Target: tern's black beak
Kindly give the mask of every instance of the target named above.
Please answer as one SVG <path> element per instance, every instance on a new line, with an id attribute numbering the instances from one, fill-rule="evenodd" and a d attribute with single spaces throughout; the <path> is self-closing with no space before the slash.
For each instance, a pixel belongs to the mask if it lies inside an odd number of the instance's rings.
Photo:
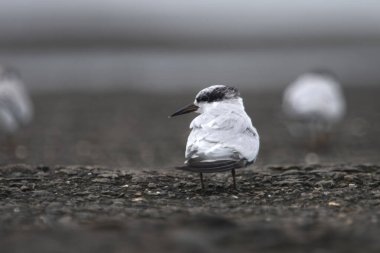
<path id="1" fill-rule="evenodd" d="M 170 118 L 173 117 L 178 116 L 184 114 L 185 114 L 196 111 L 199 107 L 194 104 L 189 104 L 191 105 L 188 105 L 169 116 Z"/>

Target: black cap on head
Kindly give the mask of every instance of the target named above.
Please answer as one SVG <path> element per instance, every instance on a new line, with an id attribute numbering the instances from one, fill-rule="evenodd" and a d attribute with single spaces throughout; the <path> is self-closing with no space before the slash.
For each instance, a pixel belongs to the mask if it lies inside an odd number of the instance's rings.
<path id="1" fill-rule="evenodd" d="M 215 85 L 204 89 L 200 91 L 197 95 L 195 99 L 197 103 L 204 102 L 210 103 L 213 102 L 220 101 L 228 99 L 232 99 L 240 97 L 240 93 L 239 92 L 236 88 L 223 85 Z"/>

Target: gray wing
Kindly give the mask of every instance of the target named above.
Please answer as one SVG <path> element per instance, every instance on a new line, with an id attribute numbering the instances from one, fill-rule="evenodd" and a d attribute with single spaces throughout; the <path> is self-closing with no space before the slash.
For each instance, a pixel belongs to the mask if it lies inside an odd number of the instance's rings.
<path id="1" fill-rule="evenodd" d="M 229 171 L 233 169 L 236 169 L 245 167 L 251 164 L 244 159 L 239 161 L 233 160 L 221 160 L 217 161 L 207 162 L 200 161 L 196 159 L 188 159 L 186 166 L 176 167 L 176 169 L 188 171 L 193 172 L 209 173 L 220 172 Z"/>

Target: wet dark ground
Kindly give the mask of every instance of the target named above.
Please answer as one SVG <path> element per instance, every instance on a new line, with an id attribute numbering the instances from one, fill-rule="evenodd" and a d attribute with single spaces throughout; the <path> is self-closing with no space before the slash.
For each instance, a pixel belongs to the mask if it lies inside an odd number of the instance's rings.
<path id="1" fill-rule="evenodd" d="M 347 90 L 348 115 L 334 136 L 332 144 L 327 150 L 317 152 L 309 150 L 288 135 L 279 114 L 280 92 L 243 93 L 247 110 L 261 135 L 261 148 L 257 165 L 237 172 L 238 190 L 233 190 L 229 173 L 205 175 L 206 191 L 201 191 L 197 175 L 174 171 L 173 167 L 182 163 L 188 128 L 192 116 L 168 120 L 167 115 L 193 100 L 193 94 L 152 95 L 133 92 L 85 94 L 35 94 L 36 113 L 35 122 L 14 139 L 14 150 L 4 144 L 1 151 L 0 189 L 0 252 L 162 252 L 172 250 L 184 252 L 322 252 L 380 252 L 380 169 L 379 147 L 380 115 L 379 88 Z"/>

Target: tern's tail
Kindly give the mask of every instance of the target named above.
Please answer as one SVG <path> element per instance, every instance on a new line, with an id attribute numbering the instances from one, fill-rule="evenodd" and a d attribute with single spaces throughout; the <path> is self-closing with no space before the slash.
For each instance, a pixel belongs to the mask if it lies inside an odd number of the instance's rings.
<path id="1" fill-rule="evenodd" d="M 242 160 L 238 161 L 234 160 L 222 160 L 209 162 L 195 161 L 189 160 L 185 166 L 177 167 L 176 168 L 176 169 L 188 171 L 193 172 L 209 173 L 220 172 L 228 171 L 239 168 L 246 167 L 248 164 L 246 160 Z"/>

